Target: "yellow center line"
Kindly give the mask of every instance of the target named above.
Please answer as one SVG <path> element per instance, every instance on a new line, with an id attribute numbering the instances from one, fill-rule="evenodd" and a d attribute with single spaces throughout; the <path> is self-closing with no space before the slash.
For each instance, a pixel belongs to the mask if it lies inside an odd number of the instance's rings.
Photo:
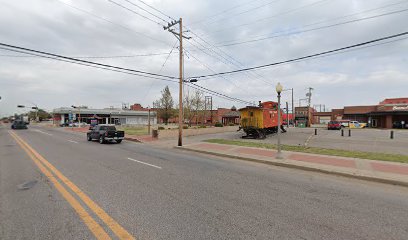
<path id="1" fill-rule="evenodd" d="M 97 239 L 111 239 L 107 233 L 104 230 L 88 213 L 74 197 L 61 185 L 50 171 L 43 166 L 40 162 L 33 154 L 21 141 L 19 137 L 9 131 L 10 134 L 34 162 L 44 175 L 49 178 L 56 188 L 66 200 L 74 209 L 80 217 L 88 227 Z"/>
<path id="2" fill-rule="evenodd" d="M 24 146 L 26 148 L 43 164 L 47 167 L 67 186 L 75 193 L 76 193 L 81 200 L 110 228 L 118 237 L 120 239 L 136 239 L 129 233 L 111 217 L 98 205 L 78 187 L 66 177 L 57 169 L 29 145 L 16 134 L 10 131 L 9 132 L 16 140 L 18 139 Z"/>

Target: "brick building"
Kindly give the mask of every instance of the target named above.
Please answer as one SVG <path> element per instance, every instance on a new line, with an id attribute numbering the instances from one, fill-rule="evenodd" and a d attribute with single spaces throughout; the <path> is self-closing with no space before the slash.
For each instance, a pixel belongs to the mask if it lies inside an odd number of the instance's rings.
<path id="1" fill-rule="evenodd" d="M 353 120 L 368 123 L 368 127 L 379 128 L 408 128 L 408 98 L 390 98 L 382 101 L 377 105 L 359 106 L 346 106 L 341 109 L 332 109 L 331 114 L 331 120 Z M 317 116 L 317 113 L 314 115 Z"/>

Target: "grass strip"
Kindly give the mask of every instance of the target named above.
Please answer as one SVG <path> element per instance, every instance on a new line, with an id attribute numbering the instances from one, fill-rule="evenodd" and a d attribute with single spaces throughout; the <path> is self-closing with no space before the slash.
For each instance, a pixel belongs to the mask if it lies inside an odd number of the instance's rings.
<path id="1" fill-rule="evenodd" d="M 373 160 L 388 161 L 393 162 L 408 163 L 408 155 L 382 153 L 369 152 L 355 151 L 336 149 L 332 149 L 313 147 L 296 146 L 288 145 L 282 145 L 282 150 L 287 151 L 308 153 L 315 154 L 335 156 L 355 158 Z M 209 139 L 204 142 L 232 145 L 250 147 L 269 149 L 277 149 L 276 144 L 263 143 L 240 141 L 236 140 L 216 139 Z"/>
<path id="2" fill-rule="evenodd" d="M 147 127 L 119 127 L 116 129 L 123 131 L 125 131 L 125 135 L 146 135 L 148 134 L 148 130 Z"/>

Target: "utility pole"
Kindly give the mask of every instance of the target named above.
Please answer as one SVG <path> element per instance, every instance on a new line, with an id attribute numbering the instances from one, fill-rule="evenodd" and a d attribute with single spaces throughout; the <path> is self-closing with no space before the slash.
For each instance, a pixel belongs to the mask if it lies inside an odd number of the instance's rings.
<path id="1" fill-rule="evenodd" d="M 295 119 L 295 115 L 294 102 L 294 97 L 293 88 L 291 88 L 292 98 L 292 102 L 291 100 L 292 106 L 292 122 L 294 128 L 295 121 L 294 123 Z"/>
<path id="2" fill-rule="evenodd" d="M 204 112 L 205 118 L 205 123 L 207 123 L 207 117 L 206 119 L 207 113 L 207 109 L 208 111 L 207 107 L 210 107 L 211 123 L 212 125 L 212 96 L 205 96 L 205 114 Z"/>
<path id="3" fill-rule="evenodd" d="M 151 131 L 150 130 L 151 126 L 150 119 L 150 110 L 151 112 L 150 107 L 148 107 L 148 134 L 149 136 Z"/>
<path id="4" fill-rule="evenodd" d="M 286 121 L 288 129 L 289 127 L 289 114 L 288 116 L 289 112 L 288 107 L 288 102 L 286 102 Z"/>
<path id="5" fill-rule="evenodd" d="M 180 45 L 179 46 L 179 115 L 178 119 L 179 124 L 178 145 L 178 146 L 182 146 L 182 140 L 183 114 L 183 100 L 182 98 L 183 94 L 182 92 L 184 79 L 183 81 L 183 37 L 187 39 L 190 39 L 190 37 L 184 37 L 183 35 L 183 31 L 182 18 L 181 18 L 177 21 L 174 20 L 167 24 L 169 25 L 163 27 L 163 29 L 168 31 L 174 34 L 179 41 Z M 177 24 L 179 24 L 179 33 L 176 32 L 170 28 Z"/>
<path id="6" fill-rule="evenodd" d="M 312 94 L 312 90 L 315 90 L 311 87 L 308 88 L 309 92 L 306 95 L 308 101 L 307 112 L 308 122 L 309 128 L 311 123 L 310 114 L 311 98 Z"/>

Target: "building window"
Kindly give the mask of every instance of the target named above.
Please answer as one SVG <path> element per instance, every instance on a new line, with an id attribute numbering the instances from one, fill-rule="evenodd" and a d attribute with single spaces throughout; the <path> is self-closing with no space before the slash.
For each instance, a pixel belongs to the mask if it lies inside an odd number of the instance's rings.
<path id="1" fill-rule="evenodd" d="M 253 112 L 250 112 L 250 117 L 253 117 Z"/>

